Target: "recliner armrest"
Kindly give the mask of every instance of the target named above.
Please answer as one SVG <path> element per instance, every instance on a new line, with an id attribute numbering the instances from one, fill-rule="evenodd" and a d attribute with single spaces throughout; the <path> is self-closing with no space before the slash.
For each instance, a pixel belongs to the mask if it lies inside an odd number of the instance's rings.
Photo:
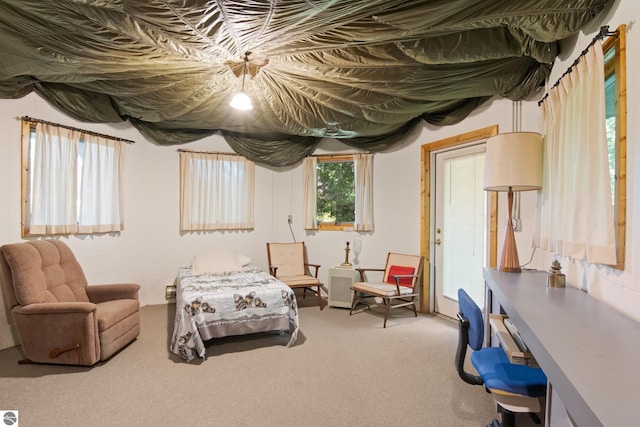
<path id="1" fill-rule="evenodd" d="M 15 314 L 26 315 L 35 315 L 42 314 L 46 315 L 53 314 L 82 313 L 90 313 L 96 310 L 96 305 L 91 302 L 52 302 L 48 303 L 37 303 L 24 306 L 15 306 L 12 310 Z"/>
<path id="2" fill-rule="evenodd" d="M 141 287 L 137 284 L 104 284 L 102 285 L 90 285 L 86 287 L 87 295 L 90 301 L 97 304 L 102 302 L 120 299 L 133 299 L 138 300 L 138 292 Z"/>
<path id="3" fill-rule="evenodd" d="M 19 334 L 20 342 L 26 358 L 34 362 L 43 363 L 70 364 L 91 366 L 100 359 L 100 346 L 97 319 L 97 305 L 90 302 L 54 302 L 52 303 L 36 303 L 23 306 L 17 306 L 12 309 L 12 316 Z"/>

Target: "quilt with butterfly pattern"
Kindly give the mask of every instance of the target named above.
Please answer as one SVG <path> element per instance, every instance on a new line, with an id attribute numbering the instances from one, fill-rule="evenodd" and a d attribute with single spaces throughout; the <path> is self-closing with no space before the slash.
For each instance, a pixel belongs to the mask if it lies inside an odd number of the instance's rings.
<path id="1" fill-rule="evenodd" d="M 270 331 L 283 331 L 291 334 L 287 346 L 291 346 L 297 339 L 298 325 L 298 309 L 295 294 L 287 285 L 259 268 L 250 264 L 235 272 L 210 273 L 198 275 L 191 275 L 191 266 L 180 267 L 177 278 L 176 313 L 171 347 L 171 351 L 188 361 L 198 356 L 204 359 L 205 353 L 204 341 L 214 338 Z"/>

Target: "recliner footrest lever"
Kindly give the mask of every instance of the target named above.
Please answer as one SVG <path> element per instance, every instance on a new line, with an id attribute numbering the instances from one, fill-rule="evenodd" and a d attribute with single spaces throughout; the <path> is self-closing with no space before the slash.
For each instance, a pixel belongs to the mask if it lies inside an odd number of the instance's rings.
<path id="1" fill-rule="evenodd" d="M 80 348 L 80 344 L 79 343 L 75 343 L 75 344 L 70 345 L 61 349 L 59 348 L 54 348 L 50 350 L 49 355 L 50 358 L 54 359 L 61 355 L 63 353 L 76 349 Z"/>

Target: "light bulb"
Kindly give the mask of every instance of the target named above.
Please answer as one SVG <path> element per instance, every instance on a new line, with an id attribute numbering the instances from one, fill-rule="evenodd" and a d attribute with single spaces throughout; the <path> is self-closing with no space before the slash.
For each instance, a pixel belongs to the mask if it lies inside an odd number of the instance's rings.
<path id="1" fill-rule="evenodd" d="M 234 108 L 240 110 L 252 110 L 253 108 L 251 100 L 247 94 L 243 92 L 238 92 L 232 99 L 229 105 Z"/>

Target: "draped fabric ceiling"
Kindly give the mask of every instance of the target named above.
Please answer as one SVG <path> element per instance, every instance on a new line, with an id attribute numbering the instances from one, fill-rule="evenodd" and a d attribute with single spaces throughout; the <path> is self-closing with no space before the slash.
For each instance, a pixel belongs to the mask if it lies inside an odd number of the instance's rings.
<path id="1" fill-rule="evenodd" d="M 220 132 L 235 151 L 259 163 L 277 166 L 294 164 L 313 151 L 321 138 L 337 138 L 354 147 L 374 151 L 388 149 L 421 120 L 436 125 L 455 124 L 494 95 L 519 101 L 537 92 L 549 75 L 560 41 L 586 26 L 612 0 L 246 0 L 175 0 L 0 0 L 0 98 L 17 98 L 33 91 L 69 116 L 81 121 L 115 123 L 127 120 L 147 138 L 160 145 L 185 143 Z M 242 61 L 247 52 L 249 61 L 244 86 L 255 107 L 249 112 L 229 108 L 231 97 L 242 88 Z"/>

